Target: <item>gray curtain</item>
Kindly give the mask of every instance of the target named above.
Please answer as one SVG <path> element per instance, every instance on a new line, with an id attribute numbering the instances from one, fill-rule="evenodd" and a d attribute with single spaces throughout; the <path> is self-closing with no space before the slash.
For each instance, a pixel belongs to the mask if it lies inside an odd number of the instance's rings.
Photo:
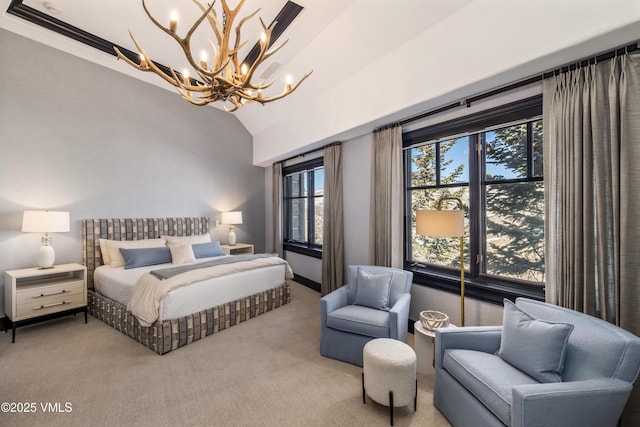
<path id="1" fill-rule="evenodd" d="M 371 187 L 372 191 L 371 198 L 370 241 L 370 262 L 374 265 L 402 268 L 403 260 L 402 242 L 403 218 L 402 139 L 401 126 L 397 125 L 374 132 L 373 161 Z"/>
<path id="2" fill-rule="evenodd" d="M 344 284 L 344 234 L 343 211 L 342 160 L 342 147 L 339 143 L 324 147 L 324 197 L 323 220 L 323 237 L 322 272 L 321 295 L 326 295 Z"/>
<path id="3" fill-rule="evenodd" d="M 602 318 L 640 336 L 640 261 L 640 197 L 634 196 L 635 189 L 640 188 L 640 55 L 623 55 L 606 62 L 587 66 L 543 80 L 545 202 L 546 206 L 546 301 Z M 637 383 L 623 416 L 623 425 L 640 425 L 640 397 Z"/>
<path id="4" fill-rule="evenodd" d="M 272 192 L 273 220 L 272 228 L 273 232 L 272 236 L 274 248 L 274 253 L 276 253 L 282 258 L 284 257 L 283 246 L 283 232 L 282 228 L 283 224 L 283 209 L 282 211 L 283 192 L 282 163 L 279 162 L 272 165 Z"/>

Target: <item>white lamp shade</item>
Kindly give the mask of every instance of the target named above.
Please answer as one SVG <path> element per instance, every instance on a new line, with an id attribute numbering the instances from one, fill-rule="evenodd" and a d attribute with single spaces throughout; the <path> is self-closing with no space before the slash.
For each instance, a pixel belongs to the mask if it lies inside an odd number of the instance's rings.
<path id="1" fill-rule="evenodd" d="M 221 223 L 224 224 L 228 225 L 241 224 L 243 223 L 242 212 L 240 211 L 231 211 L 227 212 L 222 212 L 221 217 Z"/>
<path id="2" fill-rule="evenodd" d="M 460 237 L 464 236 L 464 212 L 461 210 L 418 210 L 416 213 L 416 233 L 419 235 L 437 237 Z"/>
<path id="3" fill-rule="evenodd" d="M 24 211 L 23 217 L 22 230 L 24 232 L 40 232 L 44 233 L 53 232 L 70 232 L 70 225 L 69 212 L 53 211 Z"/>

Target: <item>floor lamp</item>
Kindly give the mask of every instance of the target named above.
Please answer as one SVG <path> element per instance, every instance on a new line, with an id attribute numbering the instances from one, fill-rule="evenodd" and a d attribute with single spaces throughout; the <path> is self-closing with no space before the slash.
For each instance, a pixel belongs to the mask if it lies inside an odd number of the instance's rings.
<path id="1" fill-rule="evenodd" d="M 461 304 L 461 326 L 465 326 L 464 289 L 464 252 L 463 248 L 464 224 L 464 214 L 462 200 L 457 197 L 443 197 L 437 201 L 437 210 L 420 210 L 416 211 L 416 233 L 419 235 L 435 237 L 458 237 L 460 246 L 460 282 Z M 457 203 L 457 209 L 449 210 L 442 210 L 443 203 L 449 201 Z"/>

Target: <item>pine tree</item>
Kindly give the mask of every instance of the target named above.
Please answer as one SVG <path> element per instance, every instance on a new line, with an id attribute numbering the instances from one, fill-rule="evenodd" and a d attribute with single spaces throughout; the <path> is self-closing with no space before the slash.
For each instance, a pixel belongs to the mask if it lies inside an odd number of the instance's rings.
<path id="1" fill-rule="evenodd" d="M 487 242 L 487 269 L 489 273 L 507 276 L 541 283 L 544 279 L 544 187 L 542 181 L 487 185 L 485 194 Z M 526 133 L 527 129 L 526 124 L 501 129 L 494 132 L 494 138 L 485 144 L 487 168 L 487 181 L 498 181 L 511 178 L 515 179 L 528 177 Z M 534 151 L 533 175 L 542 176 L 542 120 L 532 122 Z M 500 166 L 491 168 L 494 164 Z"/>

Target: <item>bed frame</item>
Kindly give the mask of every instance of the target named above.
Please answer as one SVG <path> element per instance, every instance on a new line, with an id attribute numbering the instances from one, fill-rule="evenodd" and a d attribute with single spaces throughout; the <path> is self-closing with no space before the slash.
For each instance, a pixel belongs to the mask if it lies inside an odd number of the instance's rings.
<path id="1" fill-rule="evenodd" d="M 136 240 L 156 238 L 162 235 L 185 236 L 209 233 L 210 222 L 208 217 L 200 218 L 136 218 L 114 219 L 88 219 L 82 220 L 84 264 L 87 268 L 88 304 L 89 313 L 161 355 L 279 307 L 290 302 L 290 285 L 286 282 L 274 288 L 173 320 L 161 322 L 157 321 L 148 327 L 141 326 L 135 316 L 121 304 L 103 296 L 94 290 L 94 270 L 103 263 L 99 243 L 100 238 L 115 240 Z"/>

